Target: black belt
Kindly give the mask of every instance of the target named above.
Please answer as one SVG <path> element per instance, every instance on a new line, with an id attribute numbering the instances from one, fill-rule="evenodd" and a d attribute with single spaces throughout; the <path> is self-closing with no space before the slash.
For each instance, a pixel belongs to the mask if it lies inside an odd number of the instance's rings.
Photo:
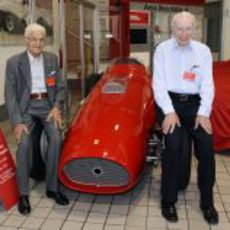
<path id="1" fill-rule="evenodd" d="M 200 95 L 198 94 L 183 94 L 171 92 L 168 92 L 171 99 L 175 101 L 185 102 L 188 101 L 200 101 Z"/>
<path id="2" fill-rule="evenodd" d="M 46 92 L 43 92 L 39 93 L 34 93 L 30 94 L 30 98 L 32 99 L 39 100 L 43 99 L 48 98 L 48 93 Z"/>

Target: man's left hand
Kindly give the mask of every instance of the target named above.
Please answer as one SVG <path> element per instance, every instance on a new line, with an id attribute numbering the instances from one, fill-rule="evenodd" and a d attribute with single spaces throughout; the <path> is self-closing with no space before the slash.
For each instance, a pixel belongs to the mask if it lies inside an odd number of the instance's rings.
<path id="1" fill-rule="evenodd" d="M 201 116 L 203 115 L 199 115 L 196 117 L 195 124 L 195 129 L 197 129 L 199 125 L 209 134 L 212 134 L 212 129 L 211 122 L 209 117 Z"/>
<path id="2" fill-rule="evenodd" d="M 61 128 L 62 121 L 61 114 L 60 110 L 56 107 L 55 107 L 53 108 L 52 108 L 48 115 L 47 120 L 48 121 L 50 121 L 50 119 L 53 119 L 54 123 L 57 128 Z"/>

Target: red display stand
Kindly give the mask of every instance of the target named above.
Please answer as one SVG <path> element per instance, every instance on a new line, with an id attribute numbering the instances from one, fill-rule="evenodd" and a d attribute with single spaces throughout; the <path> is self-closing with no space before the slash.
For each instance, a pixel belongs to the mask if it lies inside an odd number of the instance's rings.
<path id="1" fill-rule="evenodd" d="M 0 198 L 1 202 L 3 205 L 4 210 L 8 210 L 12 207 L 18 202 L 19 194 L 16 180 L 15 171 L 16 167 L 10 152 L 9 150 L 1 128 L 0 129 Z"/>

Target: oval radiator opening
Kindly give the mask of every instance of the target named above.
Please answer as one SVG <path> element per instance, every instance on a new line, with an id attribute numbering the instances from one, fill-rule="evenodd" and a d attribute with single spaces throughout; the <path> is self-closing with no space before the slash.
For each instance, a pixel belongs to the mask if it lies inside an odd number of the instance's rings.
<path id="1" fill-rule="evenodd" d="M 129 182 L 129 176 L 127 170 L 116 162 L 110 160 L 99 158 L 78 158 L 80 159 L 75 159 L 67 163 L 63 168 L 65 174 L 69 180 L 77 184 L 84 184 L 94 186 L 115 186 L 113 187 L 122 186 L 127 186 Z"/>

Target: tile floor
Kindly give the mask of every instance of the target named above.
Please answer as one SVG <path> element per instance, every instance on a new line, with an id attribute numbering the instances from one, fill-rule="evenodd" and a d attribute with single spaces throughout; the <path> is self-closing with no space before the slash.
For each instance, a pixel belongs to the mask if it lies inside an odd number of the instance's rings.
<path id="1" fill-rule="evenodd" d="M 203 219 L 199 207 L 199 195 L 196 183 L 196 159 L 192 160 L 192 171 L 190 183 L 186 191 L 179 194 L 177 206 L 179 218 L 179 223 L 169 223 L 162 218 L 160 208 L 160 197 L 159 193 L 161 176 L 160 167 L 154 167 L 149 163 L 145 175 L 136 187 L 127 193 L 123 194 L 110 196 L 100 195 L 94 195 L 75 192 L 62 188 L 71 201 L 69 205 L 64 207 L 56 205 L 54 201 L 49 199 L 44 195 L 45 191 L 45 187 L 44 183 L 36 183 L 31 180 L 31 190 L 30 199 L 32 206 L 32 210 L 31 214 L 27 216 L 23 216 L 18 213 L 16 206 L 6 212 L 0 210 L 0 230 L 30 230 L 34 229 L 51 230 L 111 230 L 174 230 L 230 230 L 230 152 L 223 154 L 216 154 L 216 184 L 214 189 L 215 195 L 215 203 L 216 207 L 219 212 L 220 221 L 218 225 L 214 226 L 209 226 Z M 8 121 L 0 123 L 0 125 L 6 135 L 11 152 L 15 152 L 15 145 Z"/>

